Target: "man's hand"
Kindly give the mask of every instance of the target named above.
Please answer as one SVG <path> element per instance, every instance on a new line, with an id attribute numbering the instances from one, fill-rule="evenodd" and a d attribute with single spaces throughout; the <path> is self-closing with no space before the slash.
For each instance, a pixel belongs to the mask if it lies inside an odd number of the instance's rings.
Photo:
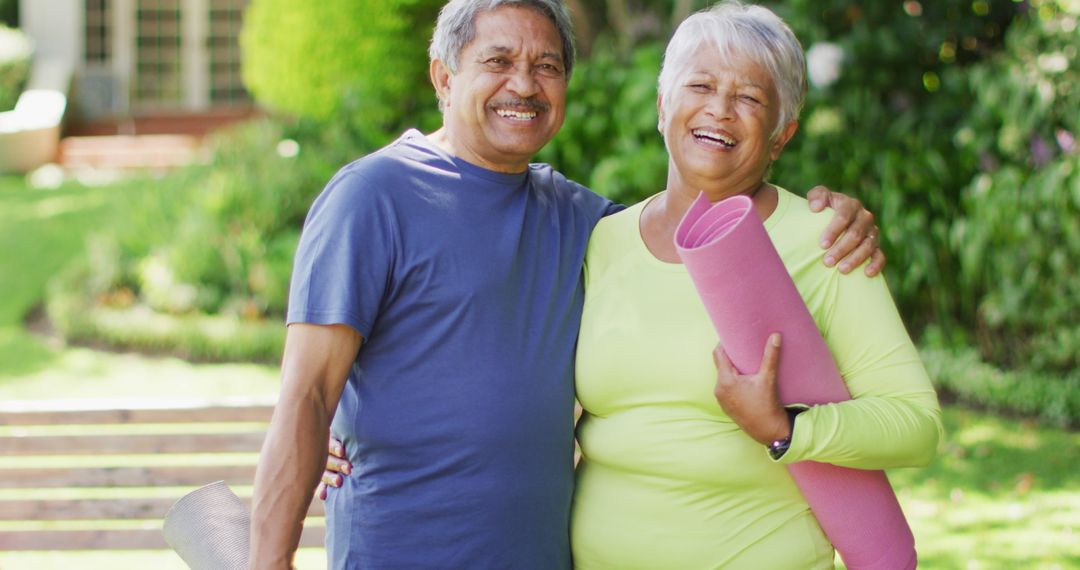
<path id="1" fill-rule="evenodd" d="M 342 476 L 351 474 L 352 465 L 345 457 L 345 451 L 342 442 L 336 439 L 331 435 L 328 442 L 328 455 L 326 464 L 326 468 L 316 489 L 315 496 L 321 500 L 325 501 L 327 499 L 328 487 L 338 488 L 343 484 Z"/>
<path id="2" fill-rule="evenodd" d="M 828 248 L 824 258 L 825 265 L 831 267 L 839 263 L 839 272 L 846 274 L 867 260 L 871 260 L 864 270 L 865 275 L 872 276 L 879 274 L 886 264 L 886 257 L 880 248 L 880 230 L 874 222 L 874 216 L 870 211 L 866 210 L 858 199 L 839 193 L 833 192 L 822 186 L 817 186 L 808 193 L 807 197 L 811 211 L 820 212 L 827 206 L 834 210 L 835 214 L 822 236 L 821 243 L 822 248 Z"/>
<path id="3" fill-rule="evenodd" d="M 714 361 L 717 367 L 717 381 L 713 392 L 717 401 L 728 416 L 753 439 L 767 446 L 773 442 L 791 436 L 789 417 L 779 401 L 776 384 L 781 339 L 779 333 L 773 333 L 768 339 L 758 373 L 750 375 L 740 375 L 720 345 L 713 351 Z"/>

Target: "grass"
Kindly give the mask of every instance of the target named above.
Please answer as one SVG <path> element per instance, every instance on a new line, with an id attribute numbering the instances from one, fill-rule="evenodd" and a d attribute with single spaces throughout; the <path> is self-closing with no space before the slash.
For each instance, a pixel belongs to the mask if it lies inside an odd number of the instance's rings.
<path id="1" fill-rule="evenodd" d="M 96 228 L 117 222 L 111 214 L 153 180 L 135 181 L 107 187 L 88 187 L 69 183 L 56 190 L 37 190 L 29 188 L 21 177 L 0 177 L 0 251 L 4 252 L 4 262 L 0 264 L 0 400 L 94 398 L 121 395 L 125 397 L 249 396 L 276 394 L 277 374 L 273 367 L 245 364 L 199 366 L 174 358 L 97 351 L 63 346 L 29 333 L 23 325 L 27 314 L 42 302 L 48 281 L 75 257 L 84 254 L 84 241 Z"/>
<path id="2" fill-rule="evenodd" d="M 1080 434 L 1042 426 L 1029 421 L 999 418 L 990 414 L 950 407 L 945 410 L 947 438 L 936 461 L 928 469 L 891 471 L 890 478 L 914 530 L 921 560 L 920 569 L 1080 569 L 1080 469 Z"/>
<path id="3" fill-rule="evenodd" d="M 945 414 L 948 437 L 936 462 L 929 469 L 892 471 L 890 477 L 914 529 L 923 569 L 1080 569 L 1080 434 L 949 406 Z M 105 352 L 55 345 L 27 332 L 22 325 L 27 312 L 41 301 L 47 279 L 81 251 L 85 235 L 108 220 L 109 210 L 138 190 L 137 185 L 93 189 L 70 185 L 50 192 L 27 189 L 20 179 L 0 177 L 0 249 L 4 255 L 0 276 L 0 401 L 31 399 L 263 396 L 277 393 L 277 373 L 273 367 L 254 365 L 196 365 L 174 358 Z M 46 570 L 74 567 L 87 570 L 152 567 L 158 570 L 186 569 L 177 556 L 170 551 L 66 552 L 0 553 L 0 568 L 7 570 Z M 45 466 L 47 461 L 96 465 L 101 457 L 35 458 L 4 458 L 25 467 Z M 298 554 L 297 567 L 304 570 L 326 567 L 322 549 L 305 549 Z M 110 457 L 112 464 L 145 465 L 146 456 Z M 190 457 L 157 456 L 154 464 L 189 463 Z M 108 497 L 119 490 L 81 491 Z M 176 489 L 154 490 L 172 497 Z"/>

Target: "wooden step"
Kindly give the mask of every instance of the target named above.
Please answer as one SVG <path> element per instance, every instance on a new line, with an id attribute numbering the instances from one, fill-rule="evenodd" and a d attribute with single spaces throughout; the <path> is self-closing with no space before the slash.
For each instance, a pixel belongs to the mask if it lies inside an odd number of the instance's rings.
<path id="1" fill-rule="evenodd" d="M 259 399 L 216 403 L 199 400 L 184 400 L 173 402 L 157 400 L 107 400 L 95 403 L 84 401 L 53 401 L 42 402 L 18 401 L 0 402 L 0 426 L 115 424 L 219 422 L 269 422 L 273 409 L 273 400 Z"/>
<path id="2" fill-rule="evenodd" d="M 59 152 L 59 163 L 66 169 L 96 168 L 119 169 L 174 168 L 206 160 L 206 155 L 198 138 L 188 135 L 134 135 L 123 136 L 66 137 L 60 141 Z"/>
<path id="3" fill-rule="evenodd" d="M 0 500 L 0 521 L 63 521 L 86 520 L 163 520 L 167 512 L 180 497 L 168 498 L 77 499 L 48 499 Z M 324 516 L 323 500 L 313 500 L 308 512 L 308 516 Z M 241 499 L 250 509 L 250 498 Z"/>
<path id="4" fill-rule="evenodd" d="M 220 480 L 232 485 L 250 485 L 254 479 L 255 465 L 211 465 L 206 466 L 124 467 L 65 467 L 0 469 L 0 488 L 42 488 L 133 487 L 178 486 L 197 486 Z"/>
<path id="5" fill-rule="evenodd" d="M 148 435 L 144 434 L 78 435 L 48 435 L 0 436 L 0 456 L 42 456 L 75 455 L 193 453 L 258 452 L 265 436 L 265 430 L 219 434 L 162 434 Z"/>
<path id="6" fill-rule="evenodd" d="M 0 551 L 36 551 L 169 549 L 160 529 L 127 529 L 125 530 L 68 530 L 0 531 Z M 320 547 L 324 545 L 325 527 L 319 526 L 306 526 L 301 536 L 300 547 Z"/>

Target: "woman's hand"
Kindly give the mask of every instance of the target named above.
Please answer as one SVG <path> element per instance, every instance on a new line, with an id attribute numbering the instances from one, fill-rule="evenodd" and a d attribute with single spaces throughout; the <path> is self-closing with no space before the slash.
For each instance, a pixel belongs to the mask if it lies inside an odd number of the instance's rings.
<path id="1" fill-rule="evenodd" d="M 858 199 L 817 186 L 808 193 L 807 197 L 811 211 L 819 212 L 828 206 L 836 212 L 822 236 L 821 244 L 823 248 L 829 248 L 825 255 L 824 262 L 830 267 L 839 263 L 839 272 L 847 274 L 867 260 L 871 260 L 864 270 L 865 275 L 872 276 L 879 274 L 886 264 L 886 256 L 880 248 L 880 230 L 874 222 L 874 215 L 864 207 Z"/>
<path id="2" fill-rule="evenodd" d="M 315 494 L 318 498 L 325 501 L 327 497 L 328 487 L 340 488 L 342 481 L 342 474 L 347 475 L 351 473 L 352 465 L 345 458 L 345 451 L 342 443 L 331 435 L 328 442 L 328 450 L 329 454 L 327 459 L 326 468 L 316 489 Z"/>
<path id="3" fill-rule="evenodd" d="M 773 442 L 790 436 L 790 422 L 786 412 L 779 402 L 776 384 L 781 338 L 777 332 L 768 338 L 759 371 L 751 375 L 740 375 L 720 345 L 715 349 L 713 355 L 717 370 L 717 380 L 714 391 L 715 397 L 726 414 L 752 438 L 767 447 Z"/>

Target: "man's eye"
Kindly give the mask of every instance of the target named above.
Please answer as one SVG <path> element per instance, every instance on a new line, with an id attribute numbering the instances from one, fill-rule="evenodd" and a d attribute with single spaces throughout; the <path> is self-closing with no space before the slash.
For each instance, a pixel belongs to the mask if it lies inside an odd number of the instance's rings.
<path id="1" fill-rule="evenodd" d="M 553 64 L 540 64 L 536 67 L 540 72 L 549 75 L 562 75 L 562 69 L 557 66 Z"/>

